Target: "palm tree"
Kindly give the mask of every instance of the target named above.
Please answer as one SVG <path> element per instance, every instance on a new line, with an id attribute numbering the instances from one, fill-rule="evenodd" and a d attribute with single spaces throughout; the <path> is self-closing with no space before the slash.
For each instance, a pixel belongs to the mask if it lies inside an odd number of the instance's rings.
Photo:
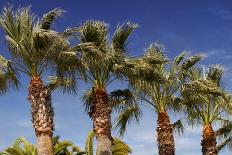
<path id="1" fill-rule="evenodd" d="M 189 83 L 183 84 L 182 93 L 183 97 L 186 102 L 186 108 L 188 119 L 191 124 L 197 123 L 203 126 L 201 146 L 202 144 L 202 155 L 216 155 L 222 146 L 226 145 L 227 143 L 231 143 L 231 138 L 229 137 L 223 142 L 219 146 L 217 151 L 217 136 L 223 136 L 228 135 L 228 121 L 225 120 L 226 113 L 231 112 L 232 105 L 231 104 L 231 98 L 222 88 L 221 84 L 222 80 L 223 71 L 219 66 L 209 67 L 208 71 L 194 68 L 191 70 L 191 74 L 189 74 Z M 217 122 L 224 122 L 225 126 L 221 128 L 217 131 L 214 130 L 213 127 Z M 231 127 L 229 131 L 231 131 Z"/>
<path id="2" fill-rule="evenodd" d="M 124 142 L 117 138 L 113 138 L 112 153 L 112 155 L 128 155 L 133 152 L 132 151 L 130 147 Z M 94 131 L 90 131 L 88 134 L 86 141 L 86 145 L 85 147 L 86 151 L 86 155 L 93 155 L 94 147 L 93 148 L 94 143 L 93 145 L 94 138 L 96 135 Z"/>
<path id="3" fill-rule="evenodd" d="M 198 62 L 202 57 L 201 55 L 195 55 L 185 60 L 184 59 L 186 54 L 187 53 L 183 52 L 175 58 L 174 62 L 170 65 L 164 62 L 164 63 L 153 64 L 153 74 L 156 75 L 156 79 L 151 79 L 147 77 L 143 78 L 139 77 L 139 78 L 132 76 L 130 82 L 133 88 L 132 93 L 134 98 L 138 98 L 144 101 L 140 103 L 154 110 L 154 112 L 158 115 L 157 126 L 156 130 L 158 135 L 157 138 L 158 143 L 159 155 L 175 155 L 175 146 L 173 132 L 173 127 L 178 127 L 182 128 L 181 121 L 176 121 L 178 122 L 172 124 L 169 117 L 168 110 L 179 110 L 180 107 L 179 102 L 179 98 L 175 96 L 178 92 L 185 76 L 190 68 Z M 126 128 L 126 124 L 130 122 L 134 118 L 138 121 L 137 113 L 141 110 L 138 110 L 139 106 L 134 106 L 132 103 L 133 107 L 127 105 L 119 116 L 116 124 L 116 128 L 118 128 L 122 136 Z M 165 59 L 162 46 L 152 44 L 149 48 L 147 52 L 144 56 L 140 58 L 144 62 L 148 61 L 147 55 L 160 55 L 161 59 L 159 60 Z M 139 67 L 144 67 L 143 62 Z M 138 102 L 133 103 L 139 104 Z M 145 68 L 147 67 L 145 64 Z"/>
<path id="4" fill-rule="evenodd" d="M 61 34 L 51 29 L 53 23 L 57 17 L 61 16 L 64 11 L 60 9 L 55 9 L 44 15 L 42 19 L 36 20 L 34 15 L 31 12 L 29 7 L 21 8 L 14 12 L 11 7 L 5 7 L 0 18 L 0 25 L 5 32 L 6 36 L 5 36 L 12 60 L 7 60 L 8 64 L 13 70 L 21 75 L 21 73 L 30 78 L 30 83 L 28 89 L 28 99 L 31 104 L 32 121 L 36 136 L 37 136 L 38 155 L 53 155 L 52 138 L 54 127 L 53 119 L 54 115 L 53 108 L 51 102 L 51 89 L 43 83 L 42 78 L 48 71 L 53 70 L 60 72 L 63 70 L 62 65 L 59 60 L 62 56 L 61 51 L 72 51 L 67 39 L 71 34 L 69 28 Z M 76 50 L 80 45 L 72 48 Z M 3 59 L 2 55 L 0 59 Z"/>
<path id="5" fill-rule="evenodd" d="M 84 72 L 82 77 L 80 78 L 80 75 L 75 73 L 76 68 L 71 64 L 72 66 L 65 69 L 63 71 L 68 74 L 66 77 L 67 81 L 63 78 L 57 77 L 51 77 L 50 79 L 53 84 L 59 87 L 63 87 L 70 90 L 75 89 L 75 84 L 76 79 L 82 79 L 90 84 L 92 88 L 91 89 L 92 99 L 87 106 L 88 114 L 92 118 L 94 131 L 96 132 L 97 146 L 97 154 L 102 155 L 112 155 L 111 145 L 112 141 L 111 134 L 111 108 L 108 97 L 107 86 L 119 78 L 119 76 L 114 70 L 115 66 L 124 62 L 126 55 L 126 45 L 128 38 L 137 26 L 138 25 L 129 22 L 120 26 L 118 26 L 112 38 L 111 42 L 109 41 L 108 26 L 104 22 L 96 21 L 88 21 L 80 27 L 76 29 L 76 34 L 78 37 L 81 44 L 94 44 L 95 47 L 86 49 L 82 49 L 82 51 L 74 52 L 66 52 L 66 54 L 73 55 L 77 63 L 82 65 Z"/>

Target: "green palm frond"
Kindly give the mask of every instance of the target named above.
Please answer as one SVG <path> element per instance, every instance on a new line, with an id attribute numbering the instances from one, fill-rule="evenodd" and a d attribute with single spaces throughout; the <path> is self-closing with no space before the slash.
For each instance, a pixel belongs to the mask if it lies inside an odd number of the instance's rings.
<path id="1" fill-rule="evenodd" d="M 33 147 L 35 146 L 31 144 L 24 138 L 21 137 L 17 139 L 16 140 L 13 145 L 12 147 L 9 147 L 4 150 L 3 154 L 6 155 L 37 155 L 37 151 L 35 147 Z"/>
<path id="2" fill-rule="evenodd" d="M 105 50 L 103 49 L 107 48 L 108 40 L 108 27 L 106 23 L 99 21 L 94 21 L 90 20 L 83 24 L 79 29 L 79 36 L 82 43 L 86 43 L 91 42 L 95 44 L 98 48 Z"/>
<path id="3" fill-rule="evenodd" d="M 219 144 L 217 146 L 217 152 L 219 152 L 227 147 L 228 148 L 231 150 L 232 150 L 232 137 L 230 137 L 226 139 Z"/>
<path id="4" fill-rule="evenodd" d="M 204 58 L 204 55 L 198 54 L 199 55 L 194 55 L 189 58 L 185 61 L 183 62 L 182 67 L 183 70 L 187 70 L 191 68 L 193 66 L 203 58 Z"/>
<path id="5" fill-rule="evenodd" d="M 231 136 L 232 136 L 232 122 L 230 120 L 226 120 L 219 118 L 219 120 L 223 122 L 222 127 L 221 127 L 215 132 L 216 136 L 220 139 L 227 138 Z"/>
<path id="6" fill-rule="evenodd" d="M 115 155 L 127 155 L 131 153 L 132 153 L 132 149 L 124 142 L 121 140 L 117 138 L 114 138 L 113 140 L 114 144 L 112 146 L 112 154 Z"/>
<path id="7" fill-rule="evenodd" d="M 128 124 L 132 122 L 131 121 L 135 120 L 135 121 L 139 122 L 140 118 L 142 117 L 142 113 L 139 107 L 137 106 L 139 105 L 133 105 L 135 106 L 131 106 L 120 112 L 118 118 L 117 116 L 115 123 L 115 127 L 113 127 L 117 130 L 118 130 L 120 136 L 123 136 L 126 130 Z"/>
<path id="8" fill-rule="evenodd" d="M 183 123 L 180 119 L 178 120 L 174 123 L 173 124 L 174 131 L 178 133 L 179 135 L 184 133 L 184 127 Z"/>
<path id="9" fill-rule="evenodd" d="M 177 66 L 178 65 L 183 61 L 185 57 L 187 52 L 185 51 L 183 52 L 177 56 L 176 56 L 174 60 L 174 64 Z"/>
<path id="10" fill-rule="evenodd" d="M 223 70 L 221 66 L 219 65 L 215 65 L 217 66 L 210 67 L 207 75 L 207 78 L 214 81 L 218 86 L 220 86 L 221 80 L 223 74 Z"/>
<path id="11" fill-rule="evenodd" d="M 90 131 L 88 134 L 85 144 L 85 147 L 86 155 L 93 155 L 93 148 L 94 150 L 93 144 L 93 140 L 95 136 L 95 132 L 94 131 Z"/>
<path id="12" fill-rule="evenodd" d="M 82 100 L 84 104 L 85 110 L 85 112 L 89 112 L 91 107 L 93 103 L 93 90 L 92 89 L 88 89 L 84 94 L 82 97 Z"/>
<path id="13" fill-rule="evenodd" d="M 66 154 L 70 151 L 66 148 L 71 147 L 73 146 L 73 143 L 69 141 L 64 141 L 57 143 L 54 147 L 54 155 L 59 155 Z"/>
<path id="14" fill-rule="evenodd" d="M 128 38 L 138 26 L 139 25 L 129 22 L 126 23 L 121 25 L 117 27 L 117 28 L 113 36 L 112 40 L 112 44 L 115 51 L 122 53 L 126 53 L 127 49 L 126 50 L 127 42 Z"/>
<path id="15" fill-rule="evenodd" d="M 7 88 L 11 87 L 18 88 L 20 84 L 18 79 L 19 77 L 17 76 L 19 76 L 17 72 L 14 68 L 12 63 L 8 60 L 4 58 L 4 57 L 0 55 L 0 94 L 5 92 L 7 89 Z"/>
<path id="16" fill-rule="evenodd" d="M 129 89 L 125 89 L 123 90 L 119 89 L 119 90 L 112 91 L 109 96 L 110 101 L 113 109 L 114 110 L 118 112 L 123 111 L 121 110 L 128 108 L 126 107 L 130 107 L 138 103 L 135 102 L 137 102 L 137 98 Z"/>
<path id="17" fill-rule="evenodd" d="M 43 17 L 40 22 L 40 27 L 43 29 L 49 30 L 51 26 L 56 18 L 61 16 L 65 11 L 59 8 L 56 8 L 46 14 L 44 15 L 43 16 Z"/>
<path id="18" fill-rule="evenodd" d="M 66 92 L 76 94 L 77 90 L 77 85 L 76 81 L 77 83 L 76 79 L 63 78 L 61 77 L 49 76 L 48 79 L 49 77 L 48 81 L 49 79 L 49 85 L 48 85 L 51 90 L 59 89 L 63 91 L 64 92 Z"/>

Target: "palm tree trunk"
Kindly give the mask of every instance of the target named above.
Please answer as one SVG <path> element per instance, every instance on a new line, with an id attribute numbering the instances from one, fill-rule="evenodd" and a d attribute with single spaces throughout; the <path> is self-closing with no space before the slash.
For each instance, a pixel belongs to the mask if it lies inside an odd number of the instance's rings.
<path id="1" fill-rule="evenodd" d="M 157 128 L 156 130 L 158 135 L 157 138 L 158 143 L 159 155 L 175 155 L 175 148 L 173 132 L 173 127 L 171 123 L 170 122 L 169 116 L 168 116 L 167 112 L 163 111 L 165 112 L 160 112 L 158 113 Z"/>
<path id="2" fill-rule="evenodd" d="M 41 77 L 33 76 L 30 82 L 29 89 L 29 98 L 31 105 L 32 120 L 33 126 L 34 127 L 37 138 L 37 149 L 38 155 L 53 155 L 52 134 L 53 136 L 54 126 L 53 119 L 54 115 L 53 108 L 51 102 L 51 93 L 49 89 L 45 86 L 40 78 Z"/>
<path id="3" fill-rule="evenodd" d="M 215 133 L 211 125 L 206 125 L 203 127 L 202 142 L 201 140 L 202 150 L 202 154 L 205 155 L 217 155 L 216 142 L 216 138 Z"/>
<path id="4" fill-rule="evenodd" d="M 95 89 L 93 93 L 93 104 L 89 113 L 89 114 L 93 121 L 93 127 L 96 134 L 97 146 L 97 155 L 112 155 L 111 144 L 112 146 L 111 129 L 111 115 L 110 117 L 111 112 L 111 108 L 108 102 L 108 96 L 106 91 L 104 90 L 99 89 Z"/>

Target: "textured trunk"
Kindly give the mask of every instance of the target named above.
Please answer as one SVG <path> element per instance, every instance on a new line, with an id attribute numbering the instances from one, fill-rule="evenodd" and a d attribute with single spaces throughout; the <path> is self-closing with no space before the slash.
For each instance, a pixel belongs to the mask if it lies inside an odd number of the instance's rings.
<path id="1" fill-rule="evenodd" d="M 108 97 L 106 91 L 104 90 L 95 89 L 93 93 L 93 104 L 89 113 L 89 114 L 93 121 L 93 127 L 96 134 L 97 144 L 97 155 L 112 155 L 111 144 L 112 144 L 111 131 L 111 115 L 110 117 L 111 112 L 111 108 L 108 102 Z"/>
<path id="2" fill-rule="evenodd" d="M 157 129 L 156 130 L 158 135 L 157 138 L 158 143 L 159 155 L 175 155 L 175 148 L 173 132 L 173 127 L 171 123 L 170 122 L 169 117 L 167 113 L 168 112 L 159 112 L 158 115 L 157 125 Z"/>
<path id="3" fill-rule="evenodd" d="M 51 93 L 49 89 L 45 86 L 40 78 L 41 77 L 36 77 L 36 76 L 31 79 L 29 87 L 29 98 L 31 105 L 32 120 L 33 126 L 34 127 L 37 138 L 37 149 L 38 155 L 53 155 L 52 137 L 54 128 L 53 118 L 54 116 L 53 108 L 51 102 Z"/>
<path id="4" fill-rule="evenodd" d="M 202 150 L 202 154 L 205 155 L 217 155 L 216 144 L 216 138 L 215 133 L 211 125 L 206 125 L 203 127 L 202 142 L 201 140 Z"/>

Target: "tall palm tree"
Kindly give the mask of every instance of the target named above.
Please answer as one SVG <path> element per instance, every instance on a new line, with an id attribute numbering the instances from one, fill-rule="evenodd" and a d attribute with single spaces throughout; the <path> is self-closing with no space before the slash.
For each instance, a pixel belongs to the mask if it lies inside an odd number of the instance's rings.
<path id="1" fill-rule="evenodd" d="M 53 119 L 54 115 L 53 108 L 51 102 L 51 89 L 42 82 L 42 77 L 52 70 L 53 71 L 61 72 L 63 69 L 61 61 L 62 56 L 61 52 L 68 51 L 77 50 L 78 46 L 71 48 L 67 38 L 71 35 L 70 28 L 60 34 L 52 29 L 52 25 L 56 18 L 62 15 L 64 11 L 60 9 L 55 9 L 44 15 L 42 19 L 35 19 L 35 16 L 31 12 L 29 7 L 21 8 L 14 12 L 11 7 L 5 7 L 0 18 L 0 25 L 5 32 L 6 36 L 5 37 L 9 48 L 9 52 L 12 58 L 7 62 L 13 69 L 13 70 L 20 74 L 25 74 L 31 80 L 28 89 L 28 99 L 31 104 L 32 121 L 36 136 L 37 136 L 38 155 L 53 155 L 52 138 L 54 127 Z"/>
<path id="2" fill-rule="evenodd" d="M 179 98 L 175 96 L 178 92 L 185 76 L 190 68 L 196 64 L 202 57 L 201 55 L 195 55 L 185 60 L 184 61 L 186 53 L 184 52 L 175 58 L 174 62 L 170 65 L 166 63 L 153 64 L 153 69 L 154 75 L 157 75 L 155 79 L 136 77 L 131 76 L 131 84 L 133 89 L 132 92 L 133 96 L 143 100 L 142 104 L 154 110 L 154 112 L 158 115 L 157 126 L 156 130 L 158 135 L 157 138 L 158 143 L 159 155 L 175 155 L 175 146 L 173 132 L 173 127 L 182 127 L 179 120 L 178 122 L 172 124 L 169 117 L 168 110 L 177 110 L 180 108 L 179 103 Z M 123 134 L 126 128 L 126 124 L 130 122 L 134 118 L 138 120 L 136 117 L 139 110 L 135 110 L 141 106 L 135 106 L 131 107 L 129 104 L 129 109 L 127 105 L 119 116 L 117 121 L 116 128 L 119 128 L 120 133 Z M 147 61 L 147 55 L 159 55 L 164 58 L 163 48 L 160 46 L 152 45 L 141 59 L 145 62 Z M 139 67 L 144 67 L 142 63 Z M 141 102 L 133 102 L 138 104 Z M 139 93 L 141 95 L 135 95 Z"/>
<path id="3" fill-rule="evenodd" d="M 118 26 L 110 42 L 109 38 L 108 27 L 104 22 L 96 21 L 88 21 L 80 27 L 76 29 L 76 34 L 78 37 L 81 44 L 94 44 L 95 47 L 91 49 L 82 49 L 82 51 L 74 52 L 67 52 L 71 55 L 73 55 L 77 62 L 81 63 L 85 71 L 83 80 L 88 82 L 91 86 L 91 93 L 92 99 L 87 109 L 89 110 L 88 113 L 93 121 L 93 128 L 96 133 L 97 145 L 97 155 L 112 155 L 111 145 L 112 141 L 111 134 L 111 108 L 108 97 L 107 86 L 119 78 L 118 74 L 114 70 L 115 66 L 124 62 L 125 61 L 126 51 L 127 51 L 126 46 L 128 38 L 137 26 L 138 25 L 129 22 L 120 26 Z M 63 71 L 69 73 L 67 80 L 57 77 L 53 77 L 49 80 L 56 85 L 57 79 L 61 81 L 73 81 L 75 83 L 75 79 L 80 79 L 79 76 L 75 72 L 75 66 Z M 61 87 L 69 88 L 67 83 L 60 82 Z M 68 83 L 72 86 L 73 90 L 75 88 L 75 84 L 71 84 L 72 82 Z M 57 85 L 59 87 L 59 81 Z"/>
<path id="4" fill-rule="evenodd" d="M 226 123 L 225 118 L 226 114 L 231 113 L 232 107 L 231 101 L 231 97 L 224 91 L 221 84 L 222 80 L 223 71 L 219 66 L 215 66 L 209 68 L 207 72 L 204 68 L 202 72 L 202 70 L 194 68 L 191 70 L 191 74 L 189 74 L 189 83 L 184 84 L 182 90 L 182 94 L 186 102 L 186 109 L 189 122 L 193 124 L 195 123 L 203 125 L 202 138 L 201 144 L 202 146 L 202 155 L 216 155 L 221 148 L 219 147 L 231 142 L 230 137 L 221 144 L 219 146 L 217 151 L 217 136 L 224 135 L 228 132 L 228 125 L 224 126 L 215 133 L 215 131 L 213 128 L 214 125 L 219 122 L 223 122 Z"/>

